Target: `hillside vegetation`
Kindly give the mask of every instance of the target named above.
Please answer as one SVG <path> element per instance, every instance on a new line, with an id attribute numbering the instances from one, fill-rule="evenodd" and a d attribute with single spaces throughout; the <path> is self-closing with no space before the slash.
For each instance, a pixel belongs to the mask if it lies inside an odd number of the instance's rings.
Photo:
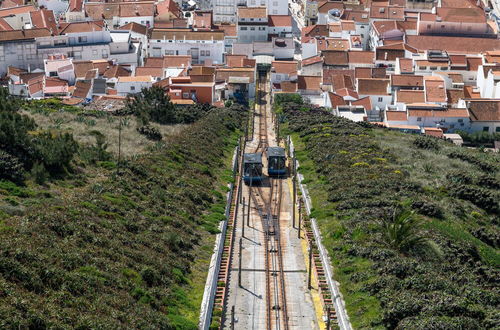
<path id="1" fill-rule="evenodd" d="M 31 328 L 35 329 L 52 328 L 106 329 L 131 328 L 195 329 L 207 266 L 218 221 L 224 218 L 224 195 L 229 177 L 227 168 L 246 112 L 242 108 L 210 109 L 196 122 L 154 144 L 143 154 L 124 158 L 118 168 L 114 154 L 108 152 L 105 144 L 97 142 L 90 145 L 82 145 L 63 127 L 51 127 L 48 131 L 28 117 L 19 113 L 18 108 L 28 106 L 6 97 L 11 106 L 0 108 L 0 125 L 11 128 L 16 137 L 0 134 L 0 164 L 2 176 L 0 180 L 0 305 L 0 329 Z M 43 173 L 44 182 L 36 183 L 37 172 Z M 22 139 L 15 147 L 7 143 Z M 62 164 L 54 168 L 49 164 Z"/>
<path id="2" fill-rule="evenodd" d="M 499 281 L 500 275 L 499 232 L 500 193 L 499 155 L 457 147 L 445 141 L 375 128 L 365 123 L 355 123 L 321 110 L 315 110 L 304 104 L 284 103 L 275 106 L 281 117 L 283 134 L 291 134 L 295 144 L 300 165 L 299 171 L 304 174 L 313 202 L 312 216 L 318 219 L 324 239 L 324 243 L 331 255 L 336 279 L 339 283 L 354 328 L 423 329 L 483 329 L 500 327 L 500 316 L 498 308 L 500 302 Z"/>

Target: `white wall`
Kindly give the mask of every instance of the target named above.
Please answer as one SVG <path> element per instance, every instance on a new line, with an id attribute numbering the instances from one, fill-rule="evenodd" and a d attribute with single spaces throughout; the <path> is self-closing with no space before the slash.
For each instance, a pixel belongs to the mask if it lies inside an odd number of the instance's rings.
<path id="1" fill-rule="evenodd" d="M 491 135 L 491 133 L 500 132 L 500 121 L 492 122 L 491 122 L 472 121 L 470 131 L 473 132 L 477 132 L 484 131 L 484 127 L 488 127 L 488 131 Z"/>
<path id="2" fill-rule="evenodd" d="M 121 96 L 126 96 L 129 94 L 135 94 L 141 92 L 142 87 L 143 88 L 148 88 L 152 87 L 152 82 L 117 82 L 116 85 L 117 94 Z"/>
<path id="3" fill-rule="evenodd" d="M 38 0 L 38 4 L 39 6 L 43 6 L 47 9 L 53 11 L 56 16 L 66 12 L 69 6 L 69 1 L 67 0 Z"/>
<path id="4" fill-rule="evenodd" d="M 148 55 L 156 57 L 165 55 L 169 52 L 173 52 L 173 55 L 188 55 L 188 51 L 192 52 L 198 50 L 199 58 L 198 62 L 193 58 L 192 64 L 197 64 L 202 61 L 208 59 L 212 60 L 216 64 L 223 63 L 224 45 L 224 40 L 210 41 L 204 41 L 206 42 L 188 40 L 180 42 L 178 41 L 168 42 L 168 40 L 157 42 L 157 40 L 149 40 Z M 202 50 L 205 55 L 201 55 Z M 207 56 L 207 51 L 209 52 Z"/>

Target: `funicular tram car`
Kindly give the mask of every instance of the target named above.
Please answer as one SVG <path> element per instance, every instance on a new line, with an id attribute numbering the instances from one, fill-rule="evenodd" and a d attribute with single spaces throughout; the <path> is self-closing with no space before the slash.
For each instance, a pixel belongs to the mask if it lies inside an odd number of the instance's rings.
<path id="1" fill-rule="evenodd" d="M 262 157 L 262 153 L 245 153 L 243 161 L 244 162 L 243 167 L 243 177 L 245 184 L 260 184 L 263 179 L 263 170 Z"/>
<path id="2" fill-rule="evenodd" d="M 267 152 L 268 172 L 269 176 L 281 176 L 286 175 L 287 171 L 286 164 L 286 160 L 285 149 L 280 147 L 268 147 Z"/>

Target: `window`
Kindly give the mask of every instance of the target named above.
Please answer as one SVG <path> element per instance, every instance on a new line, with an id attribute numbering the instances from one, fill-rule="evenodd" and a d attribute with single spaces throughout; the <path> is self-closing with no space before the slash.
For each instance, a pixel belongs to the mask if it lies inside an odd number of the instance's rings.
<path id="1" fill-rule="evenodd" d="M 206 50 L 205 53 L 206 56 L 210 56 L 210 51 L 208 50 Z"/>
<path id="2" fill-rule="evenodd" d="M 82 58 L 82 54 L 81 51 L 76 51 L 73 53 L 73 57 L 76 59 L 80 59 Z"/>
<path id="3" fill-rule="evenodd" d="M 205 51 L 203 50 L 201 50 L 200 53 L 201 56 L 205 56 Z"/>
<path id="4" fill-rule="evenodd" d="M 246 31 L 247 29 L 247 27 L 241 27 L 240 30 L 242 31 Z"/>
<path id="5" fill-rule="evenodd" d="M 135 91 L 135 86 L 130 86 L 130 89 L 131 91 Z"/>
<path id="6" fill-rule="evenodd" d="M 456 128 L 455 127 L 455 125 L 454 124 L 450 124 L 449 128 L 452 129 Z"/>
<path id="7" fill-rule="evenodd" d="M 463 119 L 458 119 L 458 122 L 461 123 L 463 122 Z"/>
<path id="8" fill-rule="evenodd" d="M 444 29 L 445 27 L 445 25 L 441 25 L 441 29 Z"/>
<path id="9" fill-rule="evenodd" d="M 54 46 L 65 45 L 66 45 L 66 41 L 64 40 L 54 40 Z"/>
<path id="10" fill-rule="evenodd" d="M 95 48 L 92 52 L 93 55 L 98 55 L 98 52 Z"/>
<path id="11" fill-rule="evenodd" d="M 500 132 L 500 126 L 495 128 L 495 132 Z"/>
<path id="12" fill-rule="evenodd" d="M 259 27 L 260 32 L 261 31 L 264 31 L 265 29 L 265 27 Z"/>
<path id="13" fill-rule="evenodd" d="M 57 76 L 57 72 L 55 71 L 51 71 L 50 73 L 49 71 L 49 76 L 52 77 L 53 77 Z"/>
<path id="14" fill-rule="evenodd" d="M 27 60 L 32 60 L 33 59 L 33 55 L 31 54 L 27 54 L 26 57 Z"/>
<path id="15" fill-rule="evenodd" d="M 483 132 L 489 132 L 489 127 L 488 126 L 484 126 L 483 128 Z"/>
<path id="16" fill-rule="evenodd" d="M 102 58 L 107 58 L 108 57 L 108 53 L 107 50 L 102 50 Z"/>
<path id="17" fill-rule="evenodd" d="M 361 38 L 364 38 L 364 34 L 361 34 Z"/>
<path id="18" fill-rule="evenodd" d="M 437 67 L 431 67 L 428 69 L 433 70 L 437 70 Z"/>
<path id="19" fill-rule="evenodd" d="M 181 94 L 183 95 L 183 98 L 189 98 L 189 93 L 186 92 L 186 93 Z"/>
<path id="20" fill-rule="evenodd" d="M 417 117 L 417 122 L 421 122 L 422 120 L 422 118 L 421 117 Z"/>
<path id="21" fill-rule="evenodd" d="M 82 36 L 78 37 L 78 42 L 81 43 L 86 43 L 87 41 L 87 37 L 85 36 Z"/>
<path id="22" fill-rule="evenodd" d="M 251 27 L 250 30 L 253 31 L 255 30 L 255 27 Z"/>
<path id="23" fill-rule="evenodd" d="M 429 23 L 427 26 L 427 29 L 431 29 L 431 25 Z"/>
<path id="24" fill-rule="evenodd" d="M 382 102 L 383 101 L 383 97 L 378 97 L 378 102 Z"/>
<path id="25" fill-rule="evenodd" d="M 419 66 L 419 70 L 425 70 L 428 68 L 425 66 Z"/>
<path id="26" fill-rule="evenodd" d="M 363 29 L 366 27 L 362 25 L 361 24 L 360 28 Z"/>

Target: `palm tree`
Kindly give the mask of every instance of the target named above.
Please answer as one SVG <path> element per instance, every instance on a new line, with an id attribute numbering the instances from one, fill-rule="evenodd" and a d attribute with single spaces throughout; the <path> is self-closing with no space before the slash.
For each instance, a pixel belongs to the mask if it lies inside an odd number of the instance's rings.
<path id="1" fill-rule="evenodd" d="M 422 223 L 412 211 L 395 209 L 391 215 L 382 220 L 382 232 L 385 243 L 389 246 L 403 253 L 407 252 L 413 248 L 426 242 L 426 238 L 422 234 Z"/>

